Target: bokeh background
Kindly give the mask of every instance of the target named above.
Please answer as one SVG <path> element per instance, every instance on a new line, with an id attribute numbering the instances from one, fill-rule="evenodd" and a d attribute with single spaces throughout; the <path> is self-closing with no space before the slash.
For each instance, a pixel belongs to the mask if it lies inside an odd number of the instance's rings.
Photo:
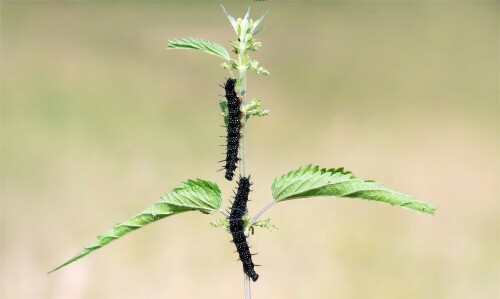
<path id="1" fill-rule="evenodd" d="M 262 98 L 271 116 L 249 121 L 247 143 L 247 168 L 255 183 L 249 208 L 252 214 L 269 201 L 272 178 L 309 162 L 326 167 L 345 167 L 361 177 L 375 179 L 388 187 L 414 195 L 439 206 L 435 217 L 379 203 L 348 199 L 318 198 L 290 201 L 275 206 L 266 214 L 280 230 L 270 232 L 260 229 L 250 239 L 261 278 L 252 287 L 254 298 L 499 298 L 499 265 L 498 2 L 275 2 L 251 3 L 254 18 L 271 8 L 259 37 L 264 47 L 253 56 L 272 73 L 269 77 L 249 75 L 248 96 Z M 51 275 L 44 274 L 95 240 L 95 236 L 150 205 L 185 179 L 199 177 L 217 182 L 224 191 L 227 206 L 233 185 L 224 180 L 215 161 L 222 160 L 219 135 L 224 135 L 218 108 L 219 85 L 228 74 L 219 68 L 220 59 L 193 51 L 166 50 L 166 39 L 193 36 L 212 40 L 227 46 L 235 35 L 217 3 L 49 2 L 3 2 L 1 16 L 2 93 L 1 210 L 1 299 L 73 298 L 242 298 L 242 271 L 227 233 L 208 224 L 220 216 L 184 213 L 145 227 Z M 249 3 L 224 3 L 231 14 L 242 17 Z"/>

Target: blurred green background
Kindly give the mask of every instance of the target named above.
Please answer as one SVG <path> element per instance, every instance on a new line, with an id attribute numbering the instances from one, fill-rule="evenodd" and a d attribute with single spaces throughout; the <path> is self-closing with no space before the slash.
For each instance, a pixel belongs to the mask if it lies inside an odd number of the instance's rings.
<path id="1" fill-rule="evenodd" d="M 259 230 L 250 239 L 261 279 L 251 286 L 254 298 L 498 298 L 499 266 L 498 2 L 276 2 L 252 3 L 254 19 L 270 7 L 265 30 L 257 36 L 264 46 L 254 57 L 272 73 L 269 77 L 249 75 L 247 95 L 264 99 L 264 107 L 271 109 L 271 116 L 250 121 L 247 130 L 247 169 L 255 182 L 249 209 L 252 214 L 270 200 L 270 187 L 273 177 L 310 162 L 326 167 L 345 167 L 361 177 L 375 179 L 386 186 L 432 202 L 439 207 L 435 217 L 378 203 L 350 199 L 316 198 L 284 202 L 266 213 L 280 229 L 273 232 Z M 38 298 L 243 298 L 241 265 L 233 251 L 229 234 L 208 224 L 219 215 L 206 216 L 196 212 L 179 215 L 144 228 L 51 275 L 44 274 L 95 240 L 95 236 L 143 209 L 187 178 L 204 178 L 221 184 L 227 202 L 234 184 L 225 182 L 216 161 L 222 160 L 218 100 L 226 73 L 219 68 L 220 59 L 192 51 L 166 49 L 166 39 L 192 36 L 213 40 L 226 46 L 235 35 L 217 3 L 191 3 L 75 2 L 69 3 L 3 2 L 1 16 L 2 93 L 1 210 L 1 299 Z M 248 3 L 225 3 L 232 15 L 243 16 Z"/>

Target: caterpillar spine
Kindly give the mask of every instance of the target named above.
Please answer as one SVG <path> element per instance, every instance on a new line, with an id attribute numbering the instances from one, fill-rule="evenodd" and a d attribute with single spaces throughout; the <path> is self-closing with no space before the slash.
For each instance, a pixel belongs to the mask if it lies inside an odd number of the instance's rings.
<path id="1" fill-rule="evenodd" d="M 259 276 L 254 269 L 255 265 L 252 260 L 252 255 L 250 252 L 244 231 L 244 224 L 243 217 L 247 211 L 248 196 L 250 191 L 250 182 L 249 177 L 240 177 L 237 190 L 228 220 L 229 220 L 229 229 L 232 236 L 232 240 L 236 247 L 240 260 L 242 263 L 244 273 L 255 282 Z"/>

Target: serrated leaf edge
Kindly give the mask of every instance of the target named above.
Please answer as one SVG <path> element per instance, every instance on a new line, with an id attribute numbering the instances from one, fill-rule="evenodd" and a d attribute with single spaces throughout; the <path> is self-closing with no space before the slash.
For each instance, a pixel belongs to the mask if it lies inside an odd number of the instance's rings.
<path id="1" fill-rule="evenodd" d="M 194 210 L 211 211 L 215 211 L 219 209 L 222 201 L 220 189 L 215 183 L 198 179 L 186 181 L 182 183 L 182 187 L 175 188 L 169 193 L 161 197 L 160 201 L 155 203 L 150 207 L 146 209 L 125 221 L 116 225 L 111 229 L 97 236 L 97 241 L 86 247 L 79 253 L 59 266 L 48 272 L 48 274 L 52 273 L 73 262 L 80 259 L 94 251 L 129 233 L 146 225 L 175 214 Z M 180 197 L 179 193 L 183 193 L 186 201 L 186 195 L 194 195 L 198 194 L 198 199 L 207 205 L 205 207 L 194 204 L 186 204 Z M 199 197 L 203 193 L 216 199 L 213 203 L 207 202 L 205 197 L 203 200 Z M 194 189 L 198 190 L 203 192 L 193 193 Z"/>
<path id="2" fill-rule="evenodd" d="M 436 207 L 430 203 L 419 200 L 412 196 L 385 188 L 380 184 L 374 181 L 357 178 L 350 172 L 343 169 L 345 168 L 333 168 L 329 169 L 309 165 L 290 171 L 279 177 L 275 178 L 271 187 L 273 199 L 277 202 L 298 198 L 322 196 L 343 197 L 371 200 L 388 203 L 392 205 L 414 210 L 434 215 Z M 315 188 L 307 189 L 299 193 L 294 193 L 299 190 L 303 184 L 308 183 L 314 186 L 314 182 L 309 181 L 317 177 L 316 182 L 326 179 L 327 182 L 335 179 L 332 184 L 326 183 Z M 341 190 L 338 185 L 343 185 L 351 189 L 334 194 L 330 188 L 337 188 Z M 291 179 L 304 175 L 303 182 L 297 185 L 297 181 Z M 325 178 L 325 174 L 329 174 L 331 178 Z M 295 185 L 294 191 L 288 190 Z M 284 185 L 277 186 L 281 181 Z M 385 197 L 379 193 L 386 193 Z M 287 180 L 292 180 L 288 185 Z M 288 197 L 284 194 L 290 194 Z"/>

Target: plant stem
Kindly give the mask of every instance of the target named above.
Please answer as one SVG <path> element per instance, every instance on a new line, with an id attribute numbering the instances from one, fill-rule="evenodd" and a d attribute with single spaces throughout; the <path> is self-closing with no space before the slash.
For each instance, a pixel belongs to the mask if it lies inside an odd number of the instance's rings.
<path id="1" fill-rule="evenodd" d="M 273 200 L 262 208 L 261 209 L 257 214 L 255 214 L 253 218 L 249 221 L 249 225 L 253 225 L 260 217 L 264 212 L 276 203 L 274 200 Z"/>
<path id="2" fill-rule="evenodd" d="M 240 37 L 239 52 L 238 50 L 239 77 L 240 85 L 239 94 L 243 99 L 240 105 L 240 109 L 246 105 L 246 93 L 247 95 L 246 85 L 247 58 L 245 41 L 243 37 Z M 246 122 L 245 117 L 243 117 L 242 124 L 241 138 L 239 146 L 240 159 L 239 162 L 239 173 L 240 177 L 246 177 L 245 160 L 245 148 L 246 126 Z M 243 277 L 244 295 L 244 299 L 251 299 L 250 278 L 244 273 Z"/>
<path id="3" fill-rule="evenodd" d="M 225 218 L 229 217 L 229 213 L 224 210 L 220 209 L 217 211 L 222 214 Z"/>
<path id="4" fill-rule="evenodd" d="M 240 37 L 240 41 L 238 55 L 238 63 L 239 77 L 240 85 L 239 94 L 243 99 L 240 105 L 240 109 L 246 105 L 246 93 L 247 95 L 246 86 L 246 82 L 247 60 L 246 47 L 244 39 Z M 246 173 L 245 168 L 245 144 L 246 126 L 246 122 L 244 119 L 242 122 L 242 129 L 240 145 L 239 146 L 240 148 L 239 153 L 240 151 L 239 171 L 240 177 L 244 177 Z"/>
<path id="5" fill-rule="evenodd" d="M 245 273 L 243 277 L 244 293 L 244 298 L 247 299 L 251 299 L 250 279 Z"/>
<path id="6" fill-rule="evenodd" d="M 239 146 L 240 148 L 239 153 L 240 151 L 239 172 L 240 176 L 243 177 L 246 175 L 245 166 L 245 147 L 246 125 L 246 121 L 242 119 L 242 124 L 243 124 L 242 128 L 240 144 Z M 239 93 L 240 95 L 243 99 L 242 104 L 241 102 L 240 107 L 244 107 L 246 104 L 246 69 L 242 70 L 240 70 L 240 74 L 239 78 L 241 83 L 240 84 L 240 88 Z"/>

